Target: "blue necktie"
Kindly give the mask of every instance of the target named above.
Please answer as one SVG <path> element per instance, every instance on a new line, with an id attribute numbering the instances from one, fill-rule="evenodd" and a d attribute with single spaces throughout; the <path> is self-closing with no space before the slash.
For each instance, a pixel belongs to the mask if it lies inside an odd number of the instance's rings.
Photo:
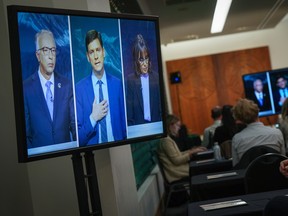
<path id="1" fill-rule="evenodd" d="M 103 142 L 103 143 L 108 141 L 107 136 L 107 131 L 106 120 L 106 116 L 102 118 L 99 122 L 100 123 L 99 125 L 101 132 L 101 142 Z M 97 83 L 99 86 L 99 103 L 104 100 L 103 94 L 102 87 L 103 82 L 100 80 L 98 80 Z"/>
<path id="2" fill-rule="evenodd" d="M 263 105 L 263 99 L 261 98 L 259 98 L 259 102 L 262 107 Z"/>
<path id="3" fill-rule="evenodd" d="M 261 106 L 263 106 L 263 98 L 260 92 L 258 96 L 259 98 L 260 107 Z"/>
<path id="4" fill-rule="evenodd" d="M 52 121 L 53 119 L 53 97 L 52 92 L 50 86 L 51 88 L 52 83 L 51 81 L 47 81 L 45 85 L 47 87 L 46 94 L 46 101 L 50 114 Z"/>

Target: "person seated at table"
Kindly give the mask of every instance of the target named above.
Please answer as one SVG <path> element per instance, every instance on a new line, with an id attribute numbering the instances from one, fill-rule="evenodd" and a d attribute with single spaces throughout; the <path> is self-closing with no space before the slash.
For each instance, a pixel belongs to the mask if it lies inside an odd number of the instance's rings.
<path id="1" fill-rule="evenodd" d="M 171 137 L 176 143 L 180 151 L 183 151 L 188 150 L 188 145 L 189 141 L 188 138 L 188 134 L 187 127 L 183 124 L 181 124 L 181 125 L 178 132 L 177 136 L 175 136 L 171 135 Z"/>
<path id="2" fill-rule="evenodd" d="M 251 100 L 245 99 L 240 99 L 232 109 L 232 114 L 233 112 L 234 119 L 247 125 L 248 126 L 238 133 L 235 134 L 232 140 L 232 150 L 233 166 L 235 166 L 240 160 L 245 152 L 251 148 L 255 146 L 259 146 L 264 145 L 274 149 L 285 156 L 284 138 L 283 137 L 282 132 L 278 129 L 267 126 L 260 122 L 258 117 L 259 109 L 256 103 Z"/>
<path id="3" fill-rule="evenodd" d="M 225 141 L 230 140 L 232 140 L 233 137 L 236 132 L 236 124 L 233 116 L 231 111 L 233 106 L 231 105 L 224 105 L 222 108 L 222 125 L 216 128 L 215 131 L 213 138 L 213 139 L 214 142 L 218 142 L 219 145 Z"/>
<path id="4" fill-rule="evenodd" d="M 181 123 L 180 129 L 179 129 L 177 137 L 172 135 L 171 136 L 171 137 L 176 143 L 180 151 L 184 151 L 188 150 L 193 147 L 196 146 L 200 146 L 201 144 L 201 140 L 200 136 L 196 135 L 196 134 L 191 136 L 191 137 L 189 136 L 188 131 L 186 125 L 182 124 Z"/>
<path id="5" fill-rule="evenodd" d="M 211 109 L 211 116 L 213 120 L 213 124 L 208 127 L 204 129 L 203 137 L 202 146 L 206 147 L 210 147 L 212 139 L 216 128 L 220 126 L 221 125 L 222 113 L 222 108 L 220 106 L 216 106 Z"/>
<path id="6" fill-rule="evenodd" d="M 201 152 L 207 150 L 206 148 L 201 146 L 192 148 L 186 151 L 181 152 L 178 147 L 175 141 L 171 138 L 172 136 L 177 137 L 181 126 L 181 122 L 179 118 L 174 115 L 168 115 L 166 122 L 167 126 L 168 136 L 160 140 L 160 143 L 158 147 L 158 154 L 161 165 L 162 164 L 167 181 L 171 183 L 178 180 L 189 177 L 189 162 L 191 158 L 196 153 Z"/>
<path id="7" fill-rule="evenodd" d="M 221 149 L 222 156 L 227 159 L 230 159 L 232 156 L 231 147 L 231 143 L 232 139 L 235 134 L 243 129 L 243 125 L 238 122 L 236 122 L 232 114 L 232 110 L 233 106 L 231 105 L 224 105 L 222 108 L 222 125 L 216 128 L 214 134 L 213 139 L 213 143 L 218 143 Z"/>

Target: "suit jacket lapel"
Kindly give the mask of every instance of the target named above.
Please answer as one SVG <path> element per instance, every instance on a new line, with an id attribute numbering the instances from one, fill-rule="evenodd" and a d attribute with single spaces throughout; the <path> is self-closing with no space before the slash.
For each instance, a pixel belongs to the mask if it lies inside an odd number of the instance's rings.
<path id="1" fill-rule="evenodd" d="M 93 85 L 91 76 L 90 76 L 86 79 L 85 83 L 86 82 L 85 86 L 86 84 L 87 88 L 85 88 L 86 94 L 84 95 L 87 95 L 88 104 L 91 104 L 92 105 L 94 101 L 95 96 L 94 93 Z"/>

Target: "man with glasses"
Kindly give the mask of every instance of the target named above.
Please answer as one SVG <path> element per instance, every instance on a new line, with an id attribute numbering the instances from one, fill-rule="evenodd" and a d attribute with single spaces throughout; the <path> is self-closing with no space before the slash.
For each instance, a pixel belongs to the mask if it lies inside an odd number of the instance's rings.
<path id="1" fill-rule="evenodd" d="M 123 89 L 121 80 L 107 72 L 104 67 L 105 51 L 101 34 L 95 30 L 91 30 L 86 33 L 85 43 L 86 47 L 86 57 L 92 68 L 90 75 L 79 81 L 76 86 L 76 96 L 77 120 L 79 140 L 80 146 L 84 146 L 126 139 L 126 134 L 125 113 L 124 106 Z"/>
<path id="2" fill-rule="evenodd" d="M 55 144 L 70 142 L 76 139 L 76 128 L 74 111 L 73 100 L 72 81 L 67 78 L 62 76 L 54 71 L 56 62 L 56 45 L 52 32 L 47 30 L 42 30 L 35 35 L 36 51 L 36 55 L 39 65 L 38 70 L 29 77 L 23 82 L 24 94 L 25 113 L 26 127 L 27 147 L 32 148 L 40 147 Z"/>
<path id="3" fill-rule="evenodd" d="M 128 125 L 136 125 L 154 122 L 161 121 L 161 104 L 159 103 L 160 99 L 159 78 L 158 72 L 152 71 L 152 65 L 149 48 L 146 42 L 141 34 L 137 34 L 132 50 L 133 60 L 133 67 L 134 71 L 127 76 L 126 81 L 126 91 L 127 117 Z"/>

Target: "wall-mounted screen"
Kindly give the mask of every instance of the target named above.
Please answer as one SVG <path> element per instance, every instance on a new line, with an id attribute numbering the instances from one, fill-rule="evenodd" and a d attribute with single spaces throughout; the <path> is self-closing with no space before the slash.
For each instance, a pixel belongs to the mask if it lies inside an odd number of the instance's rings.
<path id="1" fill-rule="evenodd" d="M 164 137 L 166 133 L 165 127 L 164 92 L 159 31 L 159 18 L 155 16 L 131 15 L 34 7 L 16 6 L 8 6 L 8 15 L 12 71 L 19 161 L 24 162 L 70 154 L 76 151 L 86 151 L 104 148 Z"/>
<path id="2" fill-rule="evenodd" d="M 279 69 L 271 70 L 242 75 L 245 93 L 245 97 L 254 101 L 258 105 L 259 109 L 259 117 L 267 116 L 272 115 L 278 114 L 281 112 L 281 108 L 284 102 L 288 96 L 288 88 L 287 84 L 288 78 L 288 68 L 283 68 Z"/>

